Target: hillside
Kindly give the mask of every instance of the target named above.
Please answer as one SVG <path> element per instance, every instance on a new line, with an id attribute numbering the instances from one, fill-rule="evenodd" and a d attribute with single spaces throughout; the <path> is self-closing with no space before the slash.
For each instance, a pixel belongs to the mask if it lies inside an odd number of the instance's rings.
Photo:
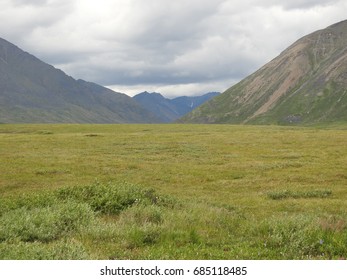
<path id="1" fill-rule="evenodd" d="M 143 92 L 139 94 L 132 97 L 138 102 L 145 108 L 150 111 L 154 114 L 159 118 L 161 122 L 165 123 L 172 122 L 178 119 L 212 98 L 220 94 L 216 92 L 212 92 L 205 94 L 201 96 L 183 96 L 172 99 L 165 98 L 165 97 L 158 93 L 153 93 Z"/>
<path id="2" fill-rule="evenodd" d="M 146 110 L 131 98 L 124 94 L 117 93 L 99 85 L 81 80 L 76 80 L 50 65 L 23 51 L 14 45 L 0 38 L 0 123 L 111 123 L 133 123 L 156 122 L 158 121 L 154 115 Z"/>
<path id="3" fill-rule="evenodd" d="M 280 55 L 252 74 L 217 97 L 198 108 L 179 121 L 181 122 L 204 123 L 244 123 L 267 124 L 292 124 L 296 123 L 309 124 L 326 122 L 347 121 L 347 21 L 342 21 L 323 30 L 317 31 L 300 39 L 284 51 Z"/>

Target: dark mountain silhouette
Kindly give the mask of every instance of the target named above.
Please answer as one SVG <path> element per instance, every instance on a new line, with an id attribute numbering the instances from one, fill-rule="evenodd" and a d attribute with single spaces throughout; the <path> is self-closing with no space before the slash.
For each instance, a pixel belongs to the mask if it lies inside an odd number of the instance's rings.
<path id="1" fill-rule="evenodd" d="M 99 85 L 81 80 L 76 80 L 50 65 L 47 64 L 3 39 L 0 38 L 0 122 L 5 123 L 82 123 L 147 123 L 158 122 L 158 119 L 150 112 L 145 109 L 130 97 L 124 94 L 118 93 Z"/>

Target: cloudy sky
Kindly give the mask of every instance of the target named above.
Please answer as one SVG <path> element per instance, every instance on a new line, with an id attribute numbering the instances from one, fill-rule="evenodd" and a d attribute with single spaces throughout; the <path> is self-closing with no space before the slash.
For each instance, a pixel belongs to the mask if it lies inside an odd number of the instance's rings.
<path id="1" fill-rule="evenodd" d="M 168 97 L 179 95 L 194 95 L 214 91 L 223 91 L 257 69 L 276 56 L 287 47 L 302 36 L 342 20 L 346 20 L 347 0 L 278 0 L 97 0 L 0 0 L 0 36 L 77 79 L 92 81 L 130 95 L 146 90 L 159 92 Z"/>

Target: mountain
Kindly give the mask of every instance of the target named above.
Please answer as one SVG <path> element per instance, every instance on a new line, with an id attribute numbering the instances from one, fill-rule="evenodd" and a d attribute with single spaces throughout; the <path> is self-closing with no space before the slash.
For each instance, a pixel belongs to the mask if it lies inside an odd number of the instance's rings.
<path id="1" fill-rule="evenodd" d="M 227 90 L 222 94 L 201 106 L 183 118 L 179 122 L 208 123 L 244 123 L 267 124 L 310 124 L 328 122 L 347 121 L 347 21 L 343 21 L 315 32 L 300 39 L 284 51 L 277 57 L 255 72 Z"/>
<path id="2" fill-rule="evenodd" d="M 141 93 L 134 96 L 133 99 L 134 99 L 145 108 L 155 114 L 160 120 L 160 122 L 170 122 L 175 119 L 179 118 L 179 115 L 175 107 L 170 101 L 170 100 L 162 96 L 161 94 L 157 93 L 149 93 L 146 91 Z"/>
<path id="3" fill-rule="evenodd" d="M 150 111 L 154 114 L 164 123 L 172 122 L 178 119 L 212 98 L 220 94 L 216 92 L 212 92 L 205 94 L 201 96 L 190 96 L 192 97 L 184 96 L 171 99 L 166 98 L 158 93 L 149 93 L 146 91 L 132 97 L 143 106 L 143 107 Z"/>
<path id="4" fill-rule="evenodd" d="M 0 38 L 0 123 L 97 123 L 130 123 L 159 122 L 155 115 L 145 109 L 133 99 L 125 94 L 117 93 L 99 85 L 81 80 L 76 80 L 50 65 L 23 51 L 14 45 Z"/>

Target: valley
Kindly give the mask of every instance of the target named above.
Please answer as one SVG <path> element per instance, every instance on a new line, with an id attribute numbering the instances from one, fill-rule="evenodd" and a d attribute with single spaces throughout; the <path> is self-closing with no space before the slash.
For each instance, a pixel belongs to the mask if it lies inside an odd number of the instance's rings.
<path id="1" fill-rule="evenodd" d="M 73 78 L 0 37 L 0 259 L 72 259 L 176 260 L 225 259 L 314 259 L 346 259 L 347 253 L 347 92 L 346 88 L 347 56 L 347 21 L 342 21 L 303 37 L 258 70 L 222 93 L 210 92 L 200 96 L 182 96 L 169 99 L 158 93 L 143 92 L 131 97 L 94 83 Z M 178 80 L 193 91 L 197 81 L 204 82 L 201 77 L 190 84 L 184 78 L 189 72 L 181 71 Z M 143 71 L 134 71 L 131 80 Z"/>

